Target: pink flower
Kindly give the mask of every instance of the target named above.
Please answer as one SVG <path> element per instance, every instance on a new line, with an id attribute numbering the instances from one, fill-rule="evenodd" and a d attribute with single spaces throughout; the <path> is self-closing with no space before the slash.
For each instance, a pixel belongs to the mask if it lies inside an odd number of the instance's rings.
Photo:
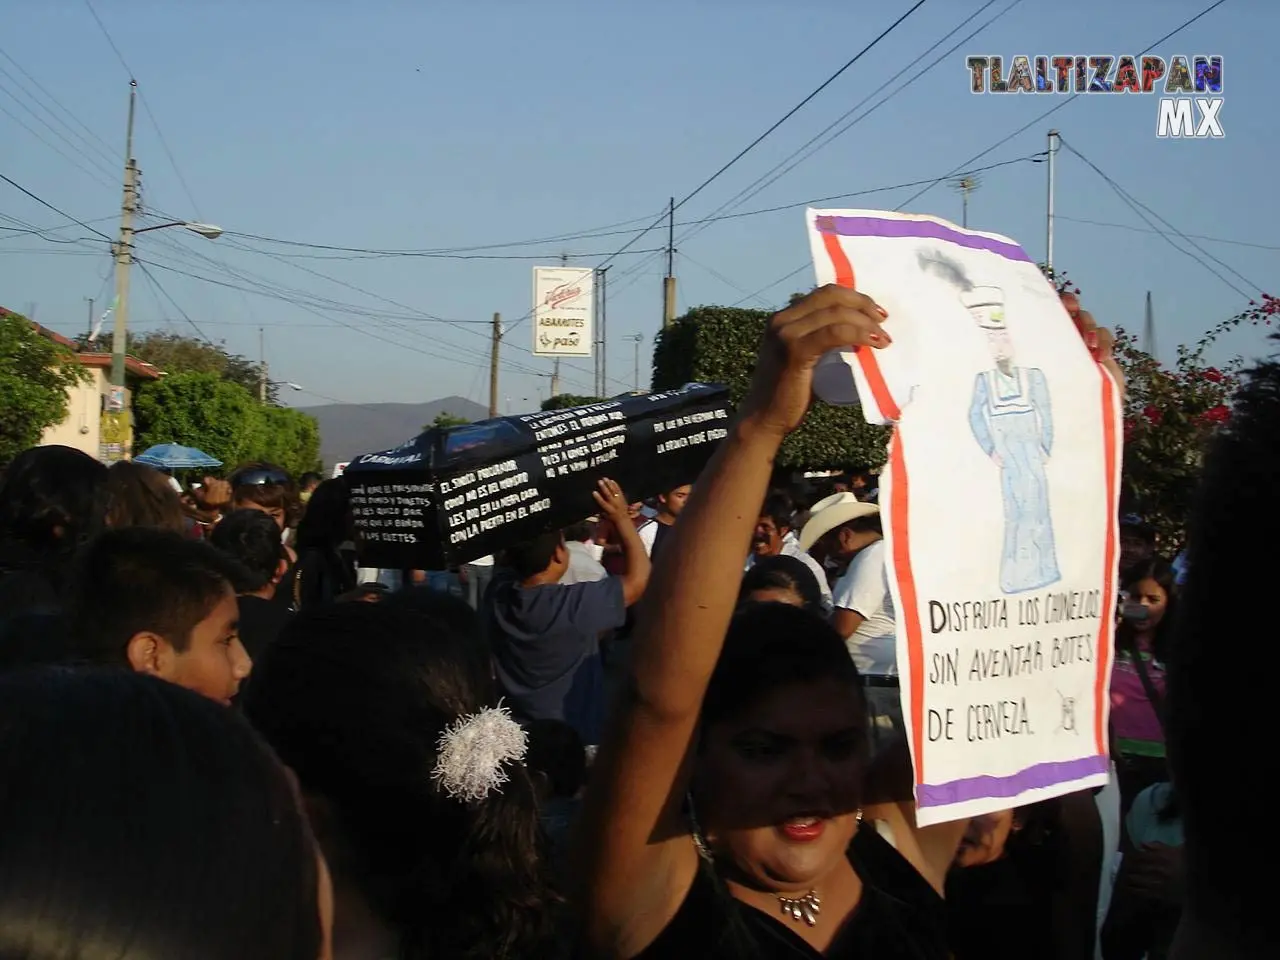
<path id="1" fill-rule="evenodd" d="M 1144 409 L 1142 413 L 1143 418 L 1149 422 L 1154 426 L 1159 426 L 1163 419 L 1163 413 L 1158 407 L 1149 404 Z"/>
<path id="2" fill-rule="evenodd" d="M 1229 408 L 1224 405 L 1220 404 L 1209 409 L 1202 415 L 1202 419 L 1206 422 L 1219 424 L 1227 422 L 1230 418 L 1231 414 Z"/>
<path id="3" fill-rule="evenodd" d="M 1218 369 L 1210 367 L 1204 370 L 1202 373 L 1203 378 L 1208 381 L 1214 383 L 1222 383 L 1224 378 L 1223 374 Z"/>

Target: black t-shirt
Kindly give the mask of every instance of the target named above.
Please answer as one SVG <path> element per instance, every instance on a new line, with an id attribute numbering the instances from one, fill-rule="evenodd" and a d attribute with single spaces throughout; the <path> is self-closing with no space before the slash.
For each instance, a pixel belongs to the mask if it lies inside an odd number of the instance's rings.
<path id="1" fill-rule="evenodd" d="M 756 960 L 815 960 L 820 957 L 838 960 L 947 960 L 946 915 L 943 899 L 905 859 L 867 824 L 858 829 L 848 851 L 848 858 L 864 885 L 862 898 L 824 954 L 820 954 L 795 932 L 791 920 L 772 916 L 736 900 L 720 886 L 707 864 L 701 863 L 693 884 L 674 918 L 637 960 Z"/>
<path id="2" fill-rule="evenodd" d="M 274 641 L 284 627 L 291 619 L 292 613 L 287 607 L 268 599 L 252 596 L 239 596 L 238 600 L 239 616 L 239 634 L 242 643 L 251 658 L 257 660 L 269 644 Z"/>

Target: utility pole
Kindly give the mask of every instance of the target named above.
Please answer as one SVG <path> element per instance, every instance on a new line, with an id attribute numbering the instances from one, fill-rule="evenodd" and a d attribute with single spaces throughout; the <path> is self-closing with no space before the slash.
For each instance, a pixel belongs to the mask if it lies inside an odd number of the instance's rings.
<path id="1" fill-rule="evenodd" d="M 551 378 L 550 396 L 554 397 L 559 395 L 560 379 L 560 360 L 558 357 L 554 360 L 553 371 Z"/>
<path id="2" fill-rule="evenodd" d="M 597 396 L 604 398 L 608 395 L 607 376 L 607 272 L 611 268 L 607 266 L 597 271 L 598 278 L 600 311 L 599 316 L 600 331 L 599 344 L 599 364 L 600 378 Z"/>
<path id="3" fill-rule="evenodd" d="M 602 339 L 598 322 L 593 334 L 593 392 L 595 396 L 603 396 L 603 382 L 601 368 L 601 353 Z M 597 268 L 593 273 L 593 316 L 597 318 L 600 316 L 600 285 L 601 271 Z"/>
<path id="4" fill-rule="evenodd" d="M 265 405 L 267 402 L 268 390 L 268 369 L 265 354 L 265 343 L 264 330 L 261 326 L 259 329 L 260 353 L 260 369 L 259 398 L 261 403 Z"/>
<path id="5" fill-rule="evenodd" d="M 88 305 L 88 320 L 87 333 L 89 337 L 92 337 L 94 326 L 94 307 L 95 303 L 94 298 L 85 298 Z"/>
<path id="6" fill-rule="evenodd" d="M 1144 325 L 1143 344 L 1146 353 L 1152 358 L 1156 358 L 1156 339 L 1151 291 L 1147 291 L 1146 296 Z"/>
<path id="7" fill-rule="evenodd" d="M 137 88 L 136 80 L 131 79 L 127 127 L 122 209 L 119 236 L 114 250 L 115 258 L 115 297 L 111 376 L 111 385 L 123 391 L 126 385 L 125 364 L 127 349 L 127 337 L 129 282 L 134 229 L 133 222 L 137 200 L 137 166 L 133 156 L 133 130 L 136 106 Z"/>
<path id="8" fill-rule="evenodd" d="M 970 194 L 980 186 L 979 178 L 973 175 L 967 175 L 957 179 L 952 186 L 962 194 L 962 226 L 967 229 L 968 223 L 968 210 Z"/>
<path id="9" fill-rule="evenodd" d="M 494 418 L 499 415 L 499 351 L 502 334 L 501 318 L 500 313 L 493 313 L 491 341 L 489 417 Z"/>
<path id="10" fill-rule="evenodd" d="M 1055 159 L 1059 134 L 1057 130 L 1050 130 L 1048 134 L 1048 156 L 1047 160 L 1048 176 L 1047 217 L 1046 267 L 1051 273 L 1053 269 L 1054 245 L 1054 213 L 1055 191 Z"/>
<path id="11" fill-rule="evenodd" d="M 667 269 L 663 285 L 663 300 L 664 306 L 663 323 L 664 327 L 670 326 L 676 316 L 676 281 L 674 275 L 674 213 L 675 207 L 674 198 L 671 198 L 669 207 L 667 256 Z"/>
<path id="12" fill-rule="evenodd" d="M 634 340 L 634 378 L 633 382 L 635 391 L 639 392 L 640 345 L 643 339 L 643 334 L 638 333 L 626 339 Z"/>

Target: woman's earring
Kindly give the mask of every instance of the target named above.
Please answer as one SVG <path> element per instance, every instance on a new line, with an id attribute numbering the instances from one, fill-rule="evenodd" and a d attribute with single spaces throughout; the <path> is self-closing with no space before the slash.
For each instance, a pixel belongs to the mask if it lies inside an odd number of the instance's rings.
<path id="1" fill-rule="evenodd" d="M 686 793 L 686 801 L 688 808 L 692 838 L 697 852 L 702 859 L 709 863 L 713 861 L 712 855 L 705 842 L 696 814 L 692 793 Z"/>

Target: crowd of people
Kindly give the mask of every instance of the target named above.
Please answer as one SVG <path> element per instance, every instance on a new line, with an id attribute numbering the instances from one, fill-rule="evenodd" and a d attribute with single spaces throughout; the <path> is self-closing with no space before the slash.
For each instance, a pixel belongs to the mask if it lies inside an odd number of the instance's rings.
<path id="1" fill-rule="evenodd" d="M 1247 670 L 1224 692 L 1220 652 L 1242 631 L 1251 547 L 1271 542 L 1280 514 L 1266 495 L 1279 460 L 1280 365 L 1259 365 L 1208 462 L 1186 553 L 1172 559 L 1141 517 L 1123 517 L 1111 720 L 1113 773 L 1109 787 L 932 827 L 917 826 L 897 681 L 896 628 L 874 470 L 860 466 L 823 479 L 786 477 L 773 466 L 782 441 L 805 417 L 815 362 L 831 348 L 879 349 L 891 343 L 893 319 L 861 293 L 824 287 L 773 317 L 734 427 L 695 481 L 640 504 L 607 477 L 598 482 L 596 515 L 448 571 L 460 589 L 440 589 L 442 571 L 418 571 L 404 583 L 362 568 L 345 484 L 257 463 L 192 482 L 129 461 L 106 466 L 68 447 L 35 447 L 14 458 L 0 477 L 0 960 L 197 957 L 213 960 L 469 960 L 473 958 L 994 958 L 1227 960 L 1278 955 L 1260 900 L 1274 840 L 1266 826 L 1223 808 L 1245 771 L 1256 768 L 1265 697 Z M 1114 378 L 1109 334 L 1073 309 L 1084 340 Z"/>

